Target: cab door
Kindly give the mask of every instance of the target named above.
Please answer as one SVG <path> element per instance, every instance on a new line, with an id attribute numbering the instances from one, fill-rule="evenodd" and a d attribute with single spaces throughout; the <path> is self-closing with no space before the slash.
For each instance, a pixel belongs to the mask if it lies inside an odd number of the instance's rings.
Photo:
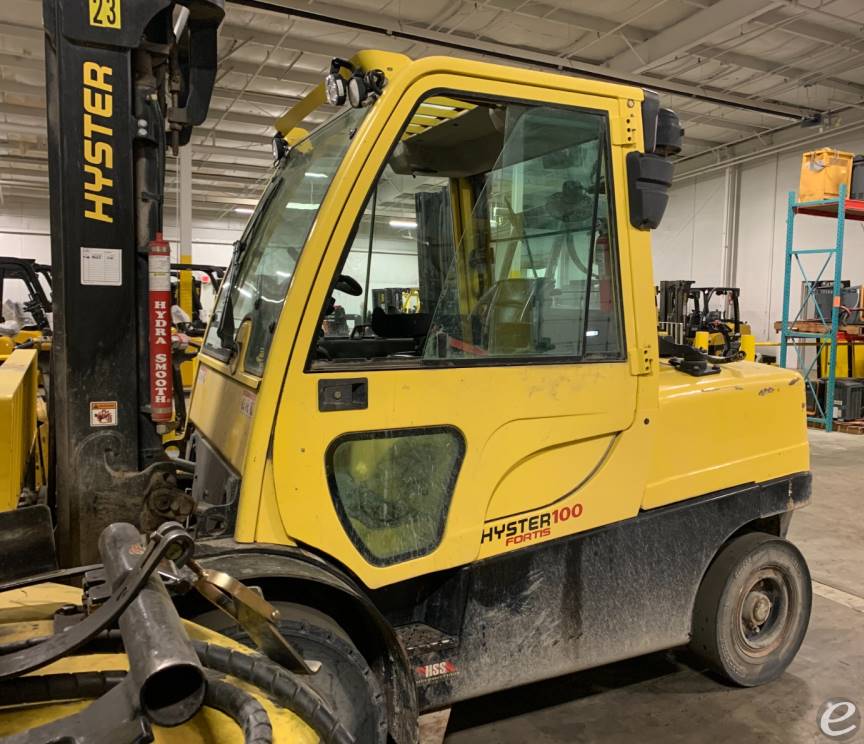
<path id="1" fill-rule="evenodd" d="M 641 364 L 637 364 L 624 179 L 624 147 L 616 143 L 624 101 L 545 86 L 440 74 L 423 76 L 392 102 L 385 96 L 375 106 L 392 105 L 389 118 L 378 112 L 379 131 L 363 131 L 376 141 L 365 164 L 339 173 L 356 182 L 335 225 L 308 298 L 287 372 L 271 444 L 276 502 L 286 534 L 343 562 L 371 588 L 538 544 L 635 515 L 645 479 L 646 427 L 636 425 Z"/>

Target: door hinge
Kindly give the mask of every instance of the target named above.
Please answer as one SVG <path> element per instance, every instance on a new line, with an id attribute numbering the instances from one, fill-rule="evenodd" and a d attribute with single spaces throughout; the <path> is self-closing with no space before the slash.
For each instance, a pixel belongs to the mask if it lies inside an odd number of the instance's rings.
<path id="1" fill-rule="evenodd" d="M 648 345 L 638 347 L 636 354 L 631 357 L 631 372 L 635 375 L 644 375 L 651 374 L 653 358 L 652 347 Z"/>

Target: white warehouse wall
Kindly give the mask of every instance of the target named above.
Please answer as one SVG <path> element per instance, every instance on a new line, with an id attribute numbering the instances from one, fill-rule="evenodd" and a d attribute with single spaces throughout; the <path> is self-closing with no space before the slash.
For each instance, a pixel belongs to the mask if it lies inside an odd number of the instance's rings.
<path id="1" fill-rule="evenodd" d="M 693 279 L 699 287 L 720 284 L 722 276 L 725 178 L 723 172 L 700 179 L 692 179 L 672 189 L 668 206 L 660 226 L 653 233 L 654 278 L 655 284 L 662 280 L 678 280 Z"/>
<path id="2" fill-rule="evenodd" d="M 19 207 L 0 206 L 0 255 L 34 258 L 41 262 L 50 263 L 50 226 L 49 219 L 44 210 Z M 192 230 L 192 262 L 227 266 L 231 256 L 232 244 L 242 232 L 246 219 L 230 216 L 222 220 L 194 220 Z M 177 250 L 178 230 L 167 214 L 165 228 L 165 236 L 172 244 L 172 249 Z"/>
<path id="3" fill-rule="evenodd" d="M 736 245 L 734 265 L 729 267 L 732 284 L 741 288 L 741 318 L 750 322 L 758 340 L 778 340 L 772 325 L 781 318 L 785 256 L 788 191 L 798 189 L 801 152 L 793 151 L 756 160 L 740 167 L 737 199 L 733 206 L 737 211 L 737 228 L 729 242 Z M 724 231 L 726 223 L 726 171 L 719 170 L 706 176 L 686 180 L 673 186 L 664 220 L 653 236 L 655 284 L 667 279 L 693 279 L 699 285 L 724 284 Z M 864 223 L 847 221 L 845 228 L 843 276 L 854 284 L 864 283 Z M 797 216 L 795 223 L 795 247 L 800 248 L 819 248 L 833 246 L 836 221 L 824 218 Z M 810 148 L 829 147 L 854 153 L 864 153 L 864 137 L 828 140 Z M 796 311 L 802 276 L 793 262 L 792 287 L 792 315 Z M 801 257 L 810 278 L 814 278 L 820 264 L 817 256 Z"/>
<path id="4" fill-rule="evenodd" d="M 0 206 L 0 255 L 35 259 L 40 262 L 51 264 L 50 236 L 50 223 L 44 209 L 21 207 Z M 196 219 L 192 224 L 192 262 L 215 265 L 226 266 L 230 260 L 233 242 L 240 237 L 247 217 L 230 216 L 221 221 Z M 173 223 L 166 221 L 165 235 L 172 245 L 172 260 L 178 260 L 178 231 Z M 26 299 L 22 290 L 20 297 L 16 295 L 16 285 L 10 285 L 7 299 L 20 302 Z"/>
<path id="5" fill-rule="evenodd" d="M 6 207 L 0 207 L 0 255 L 31 258 L 43 263 L 51 263 L 49 219 L 42 210 Z M 419 280 L 417 274 L 416 238 L 410 235 L 399 238 L 377 238 L 374 246 L 370 288 L 398 286 L 417 286 Z M 229 215 L 223 221 L 195 219 L 192 228 L 192 263 L 227 266 L 230 260 L 233 242 L 241 236 L 249 215 Z M 365 280 L 367 255 L 365 242 L 367 237 L 360 235 L 350 254 L 345 271 L 363 284 Z M 7 282 L 3 299 L 21 303 L 29 298 L 22 282 Z M 363 298 L 339 294 L 339 301 L 349 313 L 362 313 Z M 165 236 L 172 245 L 172 260 L 178 260 L 178 231 L 173 222 L 165 222 Z"/>

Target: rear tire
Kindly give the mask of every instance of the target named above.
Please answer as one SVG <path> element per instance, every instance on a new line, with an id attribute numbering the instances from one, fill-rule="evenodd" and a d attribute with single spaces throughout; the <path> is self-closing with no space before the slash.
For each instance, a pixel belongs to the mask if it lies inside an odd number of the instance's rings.
<path id="1" fill-rule="evenodd" d="M 271 602 L 280 612 L 279 630 L 292 645 L 307 659 L 321 662 L 321 668 L 314 674 L 306 676 L 302 679 L 324 699 L 348 731 L 354 735 L 356 741 L 371 744 L 385 744 L 387 740 L 387 724 L 385 700 L 379 681 L 345 631 L 329 616 L 315 609 L 294 603 Z M 254 646 L 246 632 L 226 614 L 217 610 L 194 618 L 195 622 L 249 646 Z"/>
<path id="2" fill-rule="evenodd" d="M 733 684 L 745 687 L 757 686 L 774 680 L 783 673 L 797 654 L 806 633 L 812 605 L 812 584 L 805 560 L 796 547 L 784 539 L 765 533 L 750 533 L 734 539 L 721 549 L 702 580 L 694 607 L 691 648 L 711 669 Z"/>

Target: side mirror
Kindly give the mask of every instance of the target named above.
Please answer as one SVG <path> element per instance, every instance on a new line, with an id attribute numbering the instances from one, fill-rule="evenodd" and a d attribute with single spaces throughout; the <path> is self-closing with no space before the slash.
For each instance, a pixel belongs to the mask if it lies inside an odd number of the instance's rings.
<path id="1" fill-rule="evenodd" d="M 629 152 L 626 161 L 627 168 L 630 223 L 639 230 L 653 230 L 660 224 L 668 202 L 668 190 L 672 183 L 673 165 L 661 156 L 651 153 Z"/>
<path id="2" fill-rule="evenodd" d="M 660 224 L 668 202 L 668 190 L 672 183 L 673 165 L 665 159 L 681 151 L 684 131 L 675 112 L 669 109 L 661 108 L 659 95 L 655 91 L 645 90 L 642 106 L 642 116 L 644 152 L 632 152 L 627 155 L 627 165 L 630 223 L 639 230 L 655 229 Z"/>

